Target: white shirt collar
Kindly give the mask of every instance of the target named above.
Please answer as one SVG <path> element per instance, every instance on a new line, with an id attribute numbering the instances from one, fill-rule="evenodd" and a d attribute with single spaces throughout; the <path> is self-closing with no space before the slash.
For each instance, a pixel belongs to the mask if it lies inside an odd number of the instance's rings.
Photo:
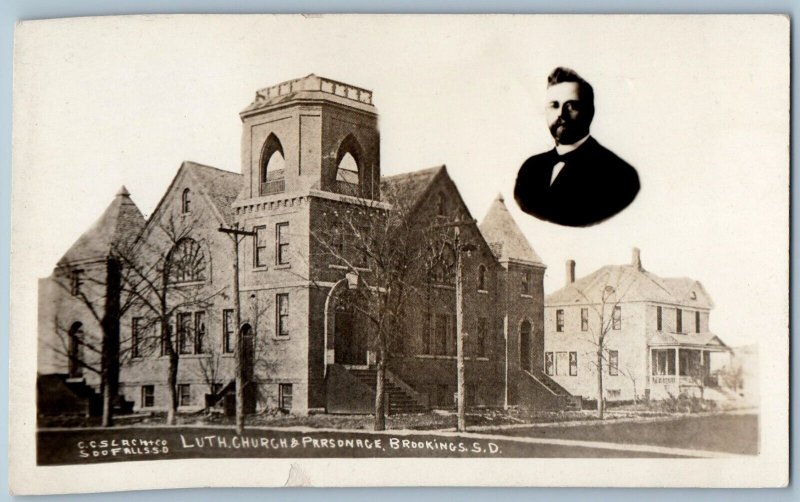
<path id="1" fill-rule="evenodd" d="M 572 144 L 568 144 L 562 145 L 560 144 L 556 144 L 555 149 L 559 155 L 564 155 L 573 151 L 580 147 L 580 146 L 587 141 L 591 134 L 587 134 L 587 135 L 578 141 Z"/>

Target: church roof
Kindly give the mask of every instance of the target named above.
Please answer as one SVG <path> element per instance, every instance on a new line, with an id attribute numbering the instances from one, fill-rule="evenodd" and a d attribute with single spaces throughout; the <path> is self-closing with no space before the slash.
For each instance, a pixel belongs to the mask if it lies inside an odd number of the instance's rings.
<path id="1" fill-rule="evenodd" d="M 98 220 L 94 222 L 88 230 L 81 235 L 60 260 L 58 264 L 66 264 L 88 260 L 104 259 L 111 255 L 114 247 L 129 244 L 138 236 L 145 224 L 145 219 L 139 209 L 131 199 L 128 190 L 123 186 Z"/>
<path id="2" fill-rule="evenodd" d="M 607 303 L 643 301 L 706 309 L 713 308 L 713 302 L 699 281 L 688 278 L 662 278 L 655 274 L 644 269 L 639 262 L 626 265 L 607 265 L 584 277 L 548 295 L 545 301 L 547 305 L 567 305 L 581 303 L 602 303 L 604 295 Z"/>
<path id="3" fill-rule="evenodd" d="M 479 227 L 482 234 L 499 261 L 520 260 L 540 265 L 544 265 L 541 259 L 531 246 L 509 212 L 504 202 L 503 196 L 499 193 Z"/>
<path id="4" fill-rule="evenodd" d="M 422 200 L 428 189 L 439 174 L 447 171 L 444 165 L 391 176 L 382 177 L 381 182 L 381 194 L 385 201 L 395 205 L 401 200 L 413 207 L 417 205 Z"/>
<path id="5" fill-rule="evenodd" d="M 226 223 L 230 224 L 233 221 L 235 213 L 232 205 L 241 189 L 242 181 L 242 175 L 238 173 L 223 170 L 209 166 L 189 161 L 184 161 L 181 168 L 189 171 L 202 186 L 206 194 L 211 202 L 221 214 Z"/>

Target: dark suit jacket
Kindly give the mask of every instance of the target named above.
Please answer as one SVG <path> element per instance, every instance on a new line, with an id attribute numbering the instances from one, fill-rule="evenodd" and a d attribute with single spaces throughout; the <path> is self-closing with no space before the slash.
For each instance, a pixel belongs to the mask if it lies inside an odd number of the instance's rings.
<path id="1" fill-rule="evenodd" d="M 531 157 L 524 162 L 518 173 L 515 189 L 515 199 L 523 211 L 541 219 L 568 226 L 588 226 L 609 218 L 628 206 L 635 198 L 640 188 L 638 174 L 634 168 L 590 137 L 579 148 L 559 158 L 555 149 Z M 551 186 L 550 181 L 554 166 L 561 160 L 566 163 Z"/>

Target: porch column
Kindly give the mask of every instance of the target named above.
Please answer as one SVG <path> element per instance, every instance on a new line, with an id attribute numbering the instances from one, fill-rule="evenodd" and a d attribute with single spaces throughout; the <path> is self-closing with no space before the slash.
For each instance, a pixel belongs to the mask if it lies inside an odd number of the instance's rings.
<path id="1" fill-rule="evenodd" d="M 678 377 L 680 376 L 680 365 L 679 348 L 675 348 L 674 354 L 675 356 L 675 376 Z M 676 377 L 676 381 L 678 380 Z"/>

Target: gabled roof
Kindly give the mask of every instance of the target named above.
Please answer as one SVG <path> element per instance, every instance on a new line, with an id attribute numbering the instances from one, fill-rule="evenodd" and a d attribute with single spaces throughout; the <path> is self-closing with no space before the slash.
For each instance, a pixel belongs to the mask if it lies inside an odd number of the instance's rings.
<path id="1" fill-rule="evenodd" d="M 242 185 L 242 175 L 238 173 L 223 170 L 189 161 L 184 161 L 181 168 L 189 171 L 202 186 L 205 193 L 208 197 L 210 201 L 219 212 L 227 224 L 231 223 L 235 215 L 232 205 L 237 197 Z"/>
<path id="2" fill-rule="evenodd" d="M 539 265 L 544 265 L 541 259 L 531 246 L 509 212 L 504 202 L 502 195 L 498 194 L 479 227 L 482 234 L 499 261 L 518 260 L 529 262 Z"/>
<path id="3" fill-rule="evenodd" d="M 439 174 L 447 172 L 444 165 L 391 176 L 382 177 L 381 182 L 381 193 L 383 198 L 392 205 L 396 205 L 401 200 L 410 207 L 414 207 L 421 202 L 430 187 Z"/>
<path id="4" fill-rule="evenodd" d="M 687 278 L 662 278 L 642 268 L 639 263 L 629 265 L 608 265 L 546 296 L 546 305 L 565 305 L 581 303 L 601 303 L 605 294 L 607 303 L 644 301 L 707 309 L 713 308 L 713 302 L 699 281 Z"/>
<path id="5" fill-rule="evenodd" d="M 103 259 L 109 257 L 116 246 L 124 246 L 130 243 L 138 236 L 145 224 L 145 219 L 139 209 L 131 199 L 128 190 L 123 186 L 116 195 L 114 199 L 99 218 L 89 229 L 80 236 L 59 261 L 59 264 L 67 264 L 81 261 Z"/>

